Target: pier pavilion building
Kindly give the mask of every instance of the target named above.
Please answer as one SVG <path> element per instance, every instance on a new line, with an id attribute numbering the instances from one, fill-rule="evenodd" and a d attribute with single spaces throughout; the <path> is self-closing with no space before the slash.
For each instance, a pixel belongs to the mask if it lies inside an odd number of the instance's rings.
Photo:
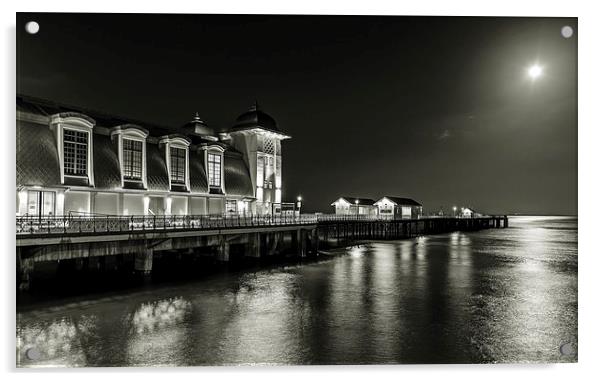
<path id="1" fill-rule="evenodd" d="M 422 214 L 422 205 L 418 202 L 412 199 L 408 198 L 389 196 L 385 196 L 373 204 L 378 208 L 378 214 L 381 218 L 402 219 L 414 219 L 419 218 Z"/>
<path id="2" fill-rule="evenodd" d="M 355 215 L 372 217 L 376 218 L 405 219 L 414 219 L 419 218 L 422 214 L 422 205 L 413 199 L 400 197 L 387 196 L 375 201 L 369 198 L 347 197 L 340 197 L 330 205 L 335 208 L 335 215 Z"/>
<path id="3" fill-rule="evenodd" d="M 338 199 L 330 205 L 334 207 L 336 215 L 353 215 L 372 216 L 376 216 L 378 212 L 378 208 L 374 205 L 375 201 L 373 199 L 352 197 L 345 196 Z"/>
<path id="4" fill-rule="evenodd" d="M 25 96 L 17 96 L 16 138 L 17 215 L 43 216 L 78 215 L 144 215 L 271 214 L 280 212 L 282 203 L 282 141 L 291 138 L 280 130 L 275 120 L 255 104 L 236 119 L 230 128 L 218 133 L 197 115 L 180 128 L 173 128 L 132 120 Z"/>

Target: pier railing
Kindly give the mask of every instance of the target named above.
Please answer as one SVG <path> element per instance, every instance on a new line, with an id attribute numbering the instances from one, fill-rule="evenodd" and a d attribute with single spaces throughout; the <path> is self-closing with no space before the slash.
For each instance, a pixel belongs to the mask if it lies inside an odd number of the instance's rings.
<path id="1" fill-rule="evenodd" d="M 139 215 L 129 216 L 99 215 L 73 216 L 16 216 L 16 232 L 18 236 L 29 235 L 93 234 L 129 232 L 175 230 L 210 230 L 236 228 L 318 224 L 368 222 L 409 222 L 445 220 L 468 220 L 472 218 L 427 216 L 413 219 L 394 219 L 390 217 L 361 215 L 307 214 L 296 215 L 290 214 L 280 215 L 201 215 L 143 216 Z M 499 216 L 480 216 L 471 219 L 489 219 L 504 218 Z"/>
<path id="2" fill-rule="evenodd" d="M 86 233 L 90 234 L 170 230 L 208 230 L 234 228 L 317 224 L 316 215 L 300 215 L 198 215 L 180 216 L 92 216 L 54 216 L 50 217 L 26 216 L 16 216 L 16 235 L 72 234 Z"/>
<path id="3" fill-rule="evenodd" d="M 419 216 L 412 218 L 395 218 L 391 216 L 379 215 L 346 214 L 318 214 L 316 215 L 318 222 L 328 222 L 332 221 L 336 222 L 353 221 L 398 221 L 442 219 L 473 219 L 480 218 L 497 217 L 492 215 L 482 215 L 467 217 L 463 217 L 459 216 L 455 217 L 451 216 Z"/>

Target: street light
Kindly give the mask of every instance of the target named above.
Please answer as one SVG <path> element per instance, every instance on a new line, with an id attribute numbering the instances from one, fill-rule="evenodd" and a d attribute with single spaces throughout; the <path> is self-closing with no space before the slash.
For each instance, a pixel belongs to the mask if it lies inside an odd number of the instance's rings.
<path id="1" fill-rule="evenodd" d="M 453 208 L 453 216 L 456 217 L 456 210 L 457 210 L 456 206 L 453 206 L 452 210 Z"/>
<path id="2" fill-rule="evenodd" d="M 355 200 L 356 208 L 356 219 L 359 219 L 359 200 L 357 199 Z"/>
<path id="3" fill-rule="evenodd" d="M 301 205 L 302 197 L 299 195 L 297 198 L 297 207 L 299 215 L 302 213 L 300 213 L 301 211 Z"/>

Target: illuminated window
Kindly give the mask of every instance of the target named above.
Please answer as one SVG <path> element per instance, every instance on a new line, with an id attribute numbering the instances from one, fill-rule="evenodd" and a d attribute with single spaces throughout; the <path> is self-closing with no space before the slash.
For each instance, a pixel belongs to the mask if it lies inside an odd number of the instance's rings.
<path id="1" fill-rule="evenodd" d="M 170 158 L 171 180 L 172 183 L 185 183 L 186 167 L 186 149 L 180 148 L 170 147 Z"/>
<path id="2" fill-rule="evenodd" d="M 142 180 L 142 151 L 143 147 L 141 141 L 127 139 L 123 139 L 123 162 L 124 178 L 130 180 Z"/>
<path id="3" fill-rule="evenodd" d="M 208 163 L 209 187 L 221 187 L 221 155 L 217 154 L 208 153 Z"/>
<path id="4" fill-rule="evenodd" d="M 86 132 L 65 129 L 63 134 L 64 148 L 63 152 L 64 156 L 64 171 L 65 175 L 78 176 L 87 176 L 88 140 L 88 133 Z"/>
<path id="5" fill-rule="evenodd" d="M 236 214 L 237 212 L 237 201 L 235 200 L 226 200 L 226 213 L 229 214 Z"/>
<path id="6" fill-rule="evenodd" d="M 28 191 L 28 208 L 27 215 L 42 217 L 40 216 L 53 216 L 55 209 L 55 192 L 49 191 Z"/>

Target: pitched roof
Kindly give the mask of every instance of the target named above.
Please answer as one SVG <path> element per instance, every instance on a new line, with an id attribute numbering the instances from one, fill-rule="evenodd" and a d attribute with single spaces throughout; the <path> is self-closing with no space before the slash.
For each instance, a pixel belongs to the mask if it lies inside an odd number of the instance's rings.
<path id="1" fill-rule="evenodd" d="M 169 191 L 169 180 L 167 168 L 164 158 L 157 144 L 146 143 L 147 169 L 147 184 L 148 190 L 155 191 Z"/>
<path id="2" fill-rule="evenodd" d="M 182 133 L 181 129 L 174 128 L 146 122 L 124 117 L 110 115 L 100 111 L 92 110 L 74 106 L 67 105 L 39 98 L 22 95 L 17 95 L 16 100 L 17 111 L 26 112 L 47 117 L 55 114 L 67 112 L 76 112 L 81 113 L 95 120 L 97 125 L 104 127 L 110 128 L 121 125 L 128 124 L 132 124 L 141 126 L 145 128 L 152 129 L 152 136 L 161 136 L 176 133 Z"/>
<path id="3" fill-rule="evenodd" d="M 421 206 L 423 205 L 414 200 L 409 198 L 396 197 L 392 196 L 385 196 L 384 198 L 386 198 L 398 205 L 411 206 Z M 381 198 L 381 199 L 379 201 L 383 199 Z"/>
<path id="4" fill-rule="evenodd" d="M 243 160 L 242 155 L 236 152 L 226 151 L 224 154 L 224 176 L 225 190 L 226 194 L 237 195 L 241 196 L 254 197 L 253 187 L 251 182 L 251 178 L 247 167 Z"/>
<path id="5" fill-rule="evenodd" d="M 372 206 L 375 202 L 373 199 L 343 196 L 336 200 L 342 199 L 349 203 L 350 204 L 354 205 L 356 200 L 358 200 L 358 205 L 365 206 Z"/>
<path id="6" fill-rule="evenodd" d="M 51 130 L 45 125 L 21 120 L 17 118 L 17 185 L 44 185 L 49 186 L 61 184 L 60 178 L 59 157 L 55 140 Z M 176 129 L 126 118 L 112 116 L 105 113 L 66 105 L 33 97 L 18 95 L 16 99 L 17 111 L 40 116 L 40 123 L 44 123 L 49 116 L 66 112 L 78 112 L 95 120 L 97 126 L 109 128 L 127 124 L 138 125 L 148 130 L 153 137 L 187 133 L 185 128 Z M 108 136 L 98 133 L 93 133 L 94 151 L 94 178 L 96 188 L 111 189 L 121 186 L 121 170 L 116 149 Z M 225 143 L 209 141 L 226 149 L 224 156 L 224 180 L 226 193 L 239 196 L 255 197 L 249 171 L 241 154 Z M 164 155 L 157 144 L 147 141 L 146 146 L 147 170 L 147 186 L 149 191 L 169 191 L 169 178 Z M 203 156 L 189 149 L 190 188 L 192 192 L 204 193 L 208 191 Z M 197 142 L 204 143 L 197 138 Z"/>
<path id="7" fill-rule="evenodd" d="M 59 159 L 57 148 L 54 137 L 50 129 L 42 125 L 25 121 L 17 120 L 16 127 L 16 178 L 17 186 L 22 185 L 34 185 L 61 186 L 60 176 Z"/>
<path id="8" fill-rule="evenodd" d="M 206 175 L 205 170 L 204 155 L 201 153 L 193 152 L 193 150 L 189 150 L 189 166 L 190 188 L 192 192 L 197 192 L 204 193 L 208 192 L 208 184 Z"/>
<path id="9" fill-rule="evenodd" d="M 97 134 L 93 134 L 93 149 L 94 163 L 102 163 L 102 165 L 94 165 L 94 184 L 96 188 L 111 189 L 121 187 L 121 170 L 118 156 L 109 136 Z"/>

